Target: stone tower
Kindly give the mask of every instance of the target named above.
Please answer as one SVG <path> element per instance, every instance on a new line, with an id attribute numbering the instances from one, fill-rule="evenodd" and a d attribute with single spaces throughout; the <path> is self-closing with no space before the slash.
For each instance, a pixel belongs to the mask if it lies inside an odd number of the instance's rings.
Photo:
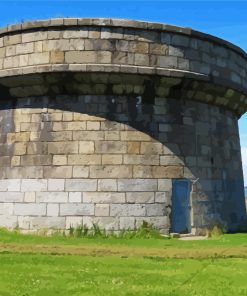
<path id="1" fill-rule="evenodd" d="M 0 226 L 11 228 L 18 227 L 25 230 L 48 228 L 64 229 L 81 223 L 89 226 L 95 223 L 108 230 L 135 229 L 145 220 L 162 231 L 190 232 L 193 228 L 200 229 L 219 223 L 231 231 L 238 229 L 245 218 L 244 192 L 238 128 L 238 119 L 247 109 L 247 55 L 243 50 L 224 40 L 190 29 L 161 24 L 126 20 L 89 18 L 85 19 L 55 19 L 11 25 L 0 30 Z"/>

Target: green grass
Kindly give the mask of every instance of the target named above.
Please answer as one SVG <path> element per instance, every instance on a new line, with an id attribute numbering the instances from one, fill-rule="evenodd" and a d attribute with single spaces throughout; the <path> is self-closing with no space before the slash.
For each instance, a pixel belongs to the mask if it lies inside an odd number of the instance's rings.
<path id="1" fill-rule="evenodd" d="M 17 232 L 8 232 L 0 229 L 0 296 L 50 296 L 57 295 L 61 296 L 70 295 L 76 296 L 83 295 L 111 296 L 120 295 L 132 296 L 146 295 L 157 296 L 172 295 L 190 296 L 194 295 L 223 296 L 247 295 L 247 234 L 229 234 L 203 241 L 181 241 L 177 239 L 148 239 L 134 238 L 130 239 L 112 238 L 79 238 L 58 236 L 46 237 L 34 235 L 22 235 Z"/>

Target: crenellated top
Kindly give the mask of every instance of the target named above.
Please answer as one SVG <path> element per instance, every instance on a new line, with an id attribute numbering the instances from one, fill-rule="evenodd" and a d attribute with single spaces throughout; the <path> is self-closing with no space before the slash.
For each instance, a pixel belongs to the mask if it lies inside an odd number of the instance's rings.
<path id="1" fill-rule="evenodd" d="M 207 92 L 212 84 L 225 90 L 216 95 L 217 102 L 236 111 L 239 116 L 247 110 L 247 54 L 240 48 L 222 39 L 187 28 L 155 23 L 118 19 L 90 18 L 63 18 L 28 22 L 8 26 L 0 30 L 0 84 L 9 86 L 10 82 L 6 82 L 7 77 L 19 76 L 55 72 L 76 72 L 87 73 L 91 72 L 110 73 L 146 75 L 150 77 L 177 77 L 181 79 L 198 81 L 204 83 L 204 87 L 197 87 L 197 91 Z M 25 84 L 21 78 L 22 84 L 15 83 L 15 87 Z M 190 91 L 195 91 L 195 87 L 191 86 Z M 182 85 L 180 80 L 180 87 L 188 85 Z"/>

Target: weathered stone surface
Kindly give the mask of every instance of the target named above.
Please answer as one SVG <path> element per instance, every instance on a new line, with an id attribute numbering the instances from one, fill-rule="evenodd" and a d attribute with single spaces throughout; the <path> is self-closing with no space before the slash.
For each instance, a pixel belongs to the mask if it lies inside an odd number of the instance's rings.
<path id="1" fill-rule="evenodd" d="M 82 193 L 80 192 L 69 192 L 69 202 L 72 203 L 81 203 L 82 201 Z"/>
<path id="2" fill-rule="evenodd" d="M 80 203 L 76 204 L 69 203 L 71 204 L 61 204 L 60 207 L 60 215 L 63 216 L 73 216 L 90 215 L 94 215 L 94 204 L 85 204 L 87 203 L 79 204 Z"/>
<path id="3" fill-rule="evenodd" d="M 68 201 L 68 193 L 66 192 L 37 192 L 36 195 L 36 201 L 39 203 L 67 203 Z"/>
<path id="4" fill-rule="evenodd" d="M 96 204 L 95 209 L 95 214 L 96 218 L 98 216 L 109 216 L 110 208 L 109 204 Z M 104 224 L 103 227 L 105 227 Z"/>
<path id="5" fill-rule="evenodd" d="M 1 31 L 0 46 L 0 81 L 4 94 L 9 94 L 14 98 L 10 100 L 5 95 L 0 107 L 0 226 L 19 227 L 26 230 L 42 228 L 63 228 L 77 225 L 99 223 L 100 227 L 113 230 L 136 229 L 144 220 L 165 232 L 170 229 L 174 180 L 198 180 L 192 191 L 194 222 L 195 227 L 206 227 L 215 222 L 230 226 L 236 225 L 245 218 L 243 194 L 237 189 L 243 186 L 237 118 L 246 111 L 246 54 L 231 44 L 189 29 L 135 21 L 100 19 L 79 19 L 71 18 L 27 23 L 13 26 Z"/>
<path id="6" fill-rule="evenodd" d="M 119 179 L 118 182 L 118 190 L 121 191 L 156 191 L 157 189 L 157 180 L 153 179 Z"/>
<path id="7" fill-rule="evenodd" d="M 101 165 L 96 166 L 92 166 L 94 165 L 90 166 L 90 178 L 107 178 L 105 179 L 112 178 L 130 178 L 132 175 L 131 167 L 126 165 L 120 165 L 122 166 L 114 165 L 105 165 L 99 166 Z"/>
<path id="8" fill-rule="evenodd" d="M 128 216 L 132 217 L 134 216 L 136 217 L 141 216 L 145 216 L 145 211 L 146 213 L 145 206 L 146 205 L 138 204 L 111 204 L 110 207 L 110 216 Z"/>
<path id="9" fill-rule="evenodd" d="M 83 202 L 90 203 L 124 203 L 125 201 L 125 195 L 124 193 L 116 192 L 84 192 L 83 197 Z"/>
<path id="10" fill-rule="evenodd" d="M 21 184 L 21 190 L 22 192 L 31 191 L 46 191 L 47 189 L 47 180 L 43 179 L 22 179 Z"/>
<path id="11" fill-rule="evenodd" d="M 104 191 L 108 192 L 113 191 L 117 191 L 117 180 L 115 179 L 98 179 L 98 186 L 97 190 L 100 191 Z"/>
<path id="12" fill-rule="evenodd" d="M 14 215 L 29 216 L 27 215 L 34 216 L 44 216 L 46 213 L 46 204 L 27 203 L 15 203 L 14 206 Z"/>
<path id="13" fill-rule="evenodd" d="M 126 202 L 129 203 L 136 203 L 140 204 L 143 203 L 145 204 L 150 203 L 154 203 L 154 192 L 127 192 L 126 195 Z"/>
<path id="14" fill-rule="evenodd" d="M 77 179 L 67 179 L 65 182 L 65 190 L 68 191 L 80 191 L 84 192 L 91 191 L 96 191 L 97 189 L 97 180 L 93 180 L 87 179 L 83 180 Z"/>

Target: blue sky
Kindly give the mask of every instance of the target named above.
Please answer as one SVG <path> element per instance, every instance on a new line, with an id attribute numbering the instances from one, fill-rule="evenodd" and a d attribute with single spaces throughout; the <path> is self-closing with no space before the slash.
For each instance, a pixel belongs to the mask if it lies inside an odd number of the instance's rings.
<path id="1" fill-rule="evenodd" d="M 204 1 L 198 0 L 190 1 L 162 0 L 164 1 L 134 0 L 130 0 L 120 1 L 116 0 L 108 1 L 87 1 L 79 0 L 75 1 L 51 0 L 31 0 L 27 1 L 23 0 L 8 0 L 4 1 L 0 0 L 0 26 L 27 20 L 36 19 L 43 19 L 53 17 L 110 17 L 134 19 L 160 22 L 182 26 L 189 27 L 215 35 L 234 43 L 247 51 L 247 1 L 212 1 Z M 241 140 L 243 164 L 245 177 L 245 183 L 247 186 L 247 113 L 239 120 L 240 136 Z"/>

